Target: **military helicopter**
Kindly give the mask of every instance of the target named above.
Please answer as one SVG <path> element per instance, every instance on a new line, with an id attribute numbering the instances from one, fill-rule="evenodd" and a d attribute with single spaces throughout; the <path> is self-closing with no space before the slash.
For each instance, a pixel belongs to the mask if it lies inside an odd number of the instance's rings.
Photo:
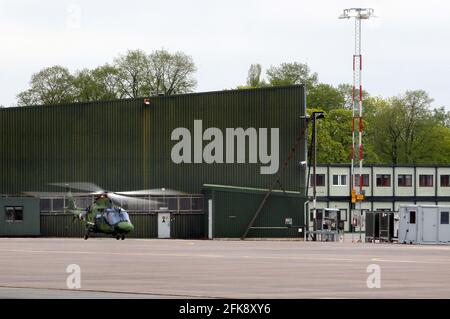
<path id="1" fill-rule="evenodd" d="M 77 208 L 70 190 L 67 195 L 68 207 L 64 210 L 74 215 L 74 217 L 85 223 L 86 227 L 84 238 L 86 240 L 88 239 L 91 233 L 101 233 L 110 234 L 118 240 L 120 239 L 124 240 L 126 234 L 127 234 L 134 229 L 134 227 L 130 220 L 128 213 L 123 208 L 114 205 L 113 201 L 109 198 L 106 193 L 97 196 L 93 204 L 85 209 Z"/>
<path id="2" fill-rule="evenodd" d="M 91 234 L 96 233 L 110 234 L 118 240 L 120 239 L 124 240 L 126 235 L 134 229 L 133 225 L 126 210 L 117 204 L 122 202 L 148 204 L 158 202 L 151 200 L 126 196 L 117 193 L 105 191 L 95 184 L 89 183 L 52 183 L 52 185 L 66 188 L 68 192 L 66 196 L 68 204 L 65 208 L 65 212 L 70 213 L 74 216 L 74 220 L 78 219 L 86 225 L 84 239 L 87 240 Z M 90 195 L 96 195 L 94 203 L 84 209 L 77 207 L 71 191 L 71 188 L 86 191 L 90 191 Z M 137 193 L 142 195 L 147 194 L 151 194 L 153 190 L 144 190 Z"/>

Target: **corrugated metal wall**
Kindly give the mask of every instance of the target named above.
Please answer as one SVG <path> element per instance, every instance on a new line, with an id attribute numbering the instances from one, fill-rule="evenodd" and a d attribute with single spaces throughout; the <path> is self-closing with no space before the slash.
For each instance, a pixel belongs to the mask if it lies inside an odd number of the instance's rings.
<path id="1" fill-rule="evenodd" d="M 43 191 L 51 189 L 47 184 L 52 182 L 75 181 L 93 182 L 109 189 L 134 189 L 143 187 L 142 136 L 142 101 L 134 100 L 120 100 L 109 102 L 86 103 L 38 107 L 4 108 L 0 110 L 0 182 L 0 193 L 8 194 L 26 191 Z"/>
<path id="2" fill-rule="evenodd" d="M 159 98 L 153 98 L 151 104 L 145 111 L 144 131 L 148 133 L 148 144 L 144 144 L 148 158 L 145 163 L 149 164 L 149 168 L 145 167 L 146 172 L 144 182 L 145 187 L 163 186 L 170 188 L 180 189 L 192 193 L 198 193 L 204 183 L 212 184 L 235 185 L 253 187 L 268 187 L 274 175 L 261 175 L 260 170 L 261 164 L 257 163 L 233 164 L 174 164 L 170 157 L 172 147 L 175 143 L 170 138 L 173 129 L 179 127 L 187 128 L 193 133 L 195 119 L 202 120 L 203 130 L 213 126 L 225 132 L 226 128 L 279 128 L 280 132 L 280 168 L 294 143 L 302 124 L 300 116 L 304 115 L 304 89 L 300 86 L 289 87 L 248 90 L 226 91 Z M 304 172 L 296 163 L 304 159 L 304 142 L 296 152 L 287 169 L 281 178 L 284 187 L 289 190 L 298 190 L 303 186 Z"/>
<path id="3" fill-rule="evenodd" d="M 206 232 L 205 215 L 202 213 L 172 213 L 171 216 L 171 238 L 190 239 L 199 238 L 206 238 Z"/>
<path id="4" fill-rule="evenodd" d="M 217 188 L 210 190 L 213 203 L 213 238 L 219 238 L 226 237 L 237 238 L 241 237 L 245 231 L 249 223 L 256 212 L 266 192 L 258 191 L 244 190 L 228 190 Z M 271 194 L 260 214 L 253 226 L 273 229 L 251 229 L 247 237 L 287 237 L 292 238 L 299 237 L 303 237 L 303 233 L 298 232 L 298 227 L 303 225 L 303 205 L 305 197 L 295 194 L 286 194 L 277 192 Z M 288 227 L 285 223 L 285 218 L 292 218 L 292 227 Z"/>
<path id="5" fill-rule="evenodd" d="M 46 184 L 53 182 L 75 181 L 92 182 L 113 191 L 162 187 L 171 188 L 191 193 L 200 193 L 204 183 L 236 185 L 255 187 L 268 187 L 273 175 L 260 175 L 260 164 L 174 164 L 171 159 L 171 149 L 176 142 L 171 140 L 171 133 L 175 128 L 182 127 L 190 129 L 192 134 L 194 119 L 202 119 L 204 131 L 207 127 L 228 128 L 280 128 L 280 166 L 293 144 L 302 122 L 299 117 L 304 114 L 304 88 L 299 86 L 248 90 L 226 91 L 151 98 L 151 105 L 144 105 L 143 99 L 137 99 L 36 107 L 6 108 L 0 110 L 0 193 L 9 194 L 25 191 L 55 191 Z M 304 145 L 301 146 L 282 177 L 282 183 L 287 190 L 298 190 L 303 185 L 304 173 L 297 164 L 304 156 Z"/>
<path id="6" fill-rule="evenodd" d="M 83 224 L 76 220 L 73 220 L 73 215 L 60 213 L 41 213 L 41 232 L 42 236 L 53 237 L 83 237 L 85 232 L 84 224 Z M 142 213 L 130 213 L 129 216 L 135 228 L 132 232 L 127 235 L 127 237 L 134 238 L 153 238 L 157 237 L 157 223 L 156 214 Z M 93 235 L 93 237 L 111 237 L 110 235 L 98 234 Z"/>
<path id="7" fill-rule="evenodd" d="M 60 213 L 41 213 L 41 232 L 42 236 L 53 237 L 83 237 L 85 230 L 84 225 L 76 220 L 74 221 L 72 215 Z M 193 238 L 205 238 L 205 232 L 204 213 L 177 213 L 171 215 L 172 219 L 171 226 L 171 238 L 178 238 L 182 239 Z M 157 213 L 129 213 L 130 219 L 135 227 L 133 231 L 126 236 L 130 238 L 157 238 Z M 96 234 L 92 237 L 111 237 L 110 235 Z"/>

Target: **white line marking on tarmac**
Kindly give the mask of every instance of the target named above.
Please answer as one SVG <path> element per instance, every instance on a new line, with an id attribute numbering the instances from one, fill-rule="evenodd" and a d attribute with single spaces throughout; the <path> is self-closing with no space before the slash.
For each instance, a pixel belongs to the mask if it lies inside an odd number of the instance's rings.
<path id="1" fill-rule="evenodd" d="M 363 259 L 363 260 L 356 258 L 346 258 L 324 257 L 313 257 L 291 256 L 241 256 L 209 254 L 196 254 L 188 253 L 190 254 L 164 253 L 138 253 L 116 252 L 105 252 L 71 251 L 42 250 L 35 250 L 13 249 L 0 249 L 0 251 L 6 252 L 21 253 L 41 253 L 46 254 L 50 253 L 59 254 L 78 254 L 101 255 L 110 255 L 133 256 L 156 256 L 179 257 L 190 257 L 219 258 L 227 258 L 250 259 L 282 259 L 289 260 L 312 261 L 342 261 L 353 262 L 358 261 L 365 262 L 369 260 L 369 257 Z"/>
<path id="2" fill-rule="evenodd" d="M 382 262 L 401 263 L 411 263 L 430 264 L 449 264 L 450 266 L 450 260 L 443 260 L 423 261 L 405 260 L 398 260 L 388 259 L 376 258 L 372 258 L 372 261 Z"/>

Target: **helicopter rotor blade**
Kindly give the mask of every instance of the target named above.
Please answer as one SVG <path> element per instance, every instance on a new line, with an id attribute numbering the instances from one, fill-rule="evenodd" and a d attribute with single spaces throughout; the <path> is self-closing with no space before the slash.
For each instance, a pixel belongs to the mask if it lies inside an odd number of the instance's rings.
<path id="1" fill-rule="evenodd" d="M 144 207 L 148 207 L 153 204 L 155 205 L 160 203 L 158 201 L 146 199 L 144 198 L 137 198 L 123 195 L 115 193 L 107 193 L 108 198 L 110 198 L 115 204 L 120 206 L 124 204 L 125 203 L 128 205 L 144 205 Z"/>
<path id="2" fill-rule="evenodd" d="M 82 182 L 68 182 L 66 183 L 49 183 L 49 185 L 73 189 L 80 190 L 93 193 L 105 193 L 106 191 L 97 185 L 92 183 Z"/>
<path id="3" fill-rule="evenodd" d="M 187 193 L 176 190 L 164 188 L 157 188 L 153 189 L 146 189 L 142 190 L 130 191 L 116 192 L 116 194 L 125 195 L 141 195 L 162 196 L 169 196 L 186 195 Z"/>

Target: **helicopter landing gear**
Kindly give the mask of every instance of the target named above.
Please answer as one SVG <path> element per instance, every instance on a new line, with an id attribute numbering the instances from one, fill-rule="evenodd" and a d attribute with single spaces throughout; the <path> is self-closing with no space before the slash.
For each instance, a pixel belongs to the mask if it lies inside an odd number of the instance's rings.
<path id="1" fill-rule="evenodd" d="M 125 239 L 125 235 L 123 234 L 122 233 L 121 240 L 124 240 Z"/>
<path id="2" fill-rule="evenodd" d="M 118 233 L 116 236 L 117 241 L 118 239 L 119 241 L 121 237 Z"/>
<path id="3" fill-rule="evenodd" d="M 84 240 L 87 240 L 89 237 L 89 235 L 87 234 L 84 235 Z"/>

